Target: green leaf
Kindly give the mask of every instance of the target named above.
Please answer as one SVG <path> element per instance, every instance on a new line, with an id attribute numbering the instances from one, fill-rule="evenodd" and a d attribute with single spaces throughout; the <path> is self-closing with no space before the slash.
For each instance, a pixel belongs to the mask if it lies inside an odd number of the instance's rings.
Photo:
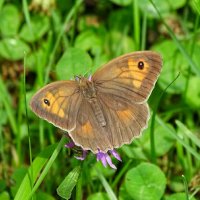
<path id="1" fill-rule="evenodd" d="M 138 1 L 139 6 L 142 12 L 145 12 L 147 16 L 153 18 L 157 18 L 159 17 L 156 10 L 155 9 L 149 0 L 142 0 Z M 164 16 L 168 14 L 169 14 L 169 5 L 167 1 L 154 0 L 153 2 L 154 2 L 157 8 L 162 14 Z"/>
<path id="2" fill-rule="evenodd" d="M 10 60 L 14 61 L 19 60 L 24 58 L 24 54 L 26 53 L 27 55 L 30 51 L 30 50 L 29 46 L 26 43 L 19 39 L 10 38 L 6 38 L 0 41 L 0 56 L 8 60 Z"/>
<path id="3" fill-rule="evenodd" d="M 112 51 L 113 52 L 115 53 L 115 56 L 119 56 L 126 53 L 131 52 L 135 49 L 135 45 L 133 39 L 126 34 L 125 32 L 119 31 L 111 31 L 109 35 L 110 36 L 109 41 L 110 39 L 110 47 L 109 47 Z M 119 42 L 120 40 L 120 44 Z"/>
<path id="4" fill-rule="evenodd" d="M 37 193 L 36 194 L 36 200 L 56 200 L 54 197 L 47 193 L 40 191 Z"/>
<path id="5" fill-rule="evenodd" d="M 49 24 L 50 26 L 49 19 L 47 16 L 37 15 L 31 19 L 31 26 L 28 26 L 28 24 L 24 24 L 20 33 L 20 37 L 24 40 L 28 42 L 34 42 L 38 40 L 44 36 L 47 32 L 49 29 Z"/>
<path id="6" fill-rule="evenodd" d="M 179 8 L 183 7 L 186 2 L 186 0 L 177 0 L 176 2 L 172 0 L 164 1 L 157 0 L 153 0 L 153 1 L 157 8 L 162 14 L 162 16 L 171 14 L 171 10 L 174 9 L 174 10 Z M 140 7 L 141 11 L 146 13 L 148 17 L 158 18 L 158 16 L 157 12 L 150 1 L 148 0 L 139 0 L 138 3 Z"/>
<path id="7" fill-rule="evenodd" d="M 39 64 L 40 73 L 39 71 L 38 74 L 39 72 L 41 76 L 44 76 L 44 72 L 43 72 L 46 66 L 47 60 L 48 60 L 49 52 L 50 51 L 49 48 L 50 45 L 48 40 L 44 40 L 40 42 L 39 48 L 35 49 L 31 52 L 32 53 L 28 55 L 26 59 L 26 63 L 29 69 L 33 69 L 33 70 L 37 71 L 37 67 L 35 67 Z"/>
<path id="8" fill-rule="evenodd" d="M 185 188 L 184 187 L 183 181 L 180 176 L 181 175 L 172 175 L 174 176 L 170 178 L 170 183 L 169 187 L 170 191 L 175 192 L 179 192 L 184 191 Z"/>
<path id="9" fill-rule="evenodd" d="M 174 194 L 171 195 L 167 196 L 166 196 L 164 200 L 186 200 L 186 194 L 184 193 L 178 193 Z M 191 198 L 189 199 L 191 200 L 197 200 L 193 197 Z"/>
<path id="10" fill-rule="evenodd" d="M 138 146 L 132 145 L 123 145 L 121 148 L 121 150 L 125 153 L 128 158 L 141 160 L 146 161 L 148 161 L 148 159 L 146 155 L 141 147 L 140 142 Z M 137 145 L 137 140 L 134 140 L 132 143 L 132 144 L 136 143 Z"/>
<path id="11" fill-rule="evenodd" d="M 131 21 L 132 15 L 132 14 L 131 10 L 126 8 L 123 8 L 121 9 L 114 10 L 110 13 L 108 21 L 110 30 L 118 31 L 123 32 L 121 31 L 125 29 L 125 27 L 129 29 L 131 28 L 132 24 L 132 19 Z M 130 19 L 128 20 L 123 20 L 125 19 Z"/>
<path id="12" fill-rule="evenodd" d="M 191 78 L 190 76 L 188 87 L 186 94 L 186 101 L 188 105 L 192 108 L 196 109 L 200 108 L 200 86 L 199 88 L 200 84 L 200 78 L 198 77 L 192 76 Z"/>
<path id="13" fill-rule="evenodd" d="M 130 195 L 129 194 L 126 189 L 125 184 L 122 184 L 121 188 L 120 186 L 119 195 L 119 200 L 131 200 L 132 199 Z"/>
<path id="14" fill-rule="evenodd" d="M 160 200 L 164 193 L 166 185 L 166 179 L 164 174 L 160 169 L 160 168 L 155 165 L 148 163 L 141 163 L 141 164 L 134 168 L 133 168 L 127 172 L 125 179 L 125 183 L 126 189 L 130 196 L 135 200 Z"/>
<path id="15" fill-rule="evenodd" d="M 132 0 L 109 0 L 112 2 L 120 6 L 126 6 L 132 3 Z"/>
<path id="16" fill-rule="evenodd" d="M 7 191 L 3 191 L 5 192 L 0 193 L 0 199 L 3 200 L 10 200 L 10 197 L 8 192 Z"/>
<path id="17" fill-rule="evenodd" d="M 62 182 L 57 189 L 57 192 L 59 196 L 63 198 L 68 200 L 69 199 L 70 199 L 73 188 L 76 186 L 81 170 L 82 169 L 78 166 L 79 167 L 74 168 L 65 178 Z"/>
<path id="18" fill-rule="evenodd" d="M 11 177 L 15 184 L 14 183 L 11 187 L 12 196 L 15 196 L 17 192 L 17 191 L 19 188 L 21 183 L 27 172 L 27 169 L 23 167 L 24 168 L 19 168 L 14 171 L 12 175 L 12 177 Z"/>
<path id="19" fill-rule="evenodd" d="M 56 66 L 56 71 L 59 78 L 60 79 L 64 80 L 66 79 L 70 79 L 74 78 L 75 75 L 82 75 L 86 74 L 89 70 L 92 64 L 92 61 L 89 55 L 84 51 L 80 49 L 76 48 L 69 48 L 63 55 L 59 61 Z"/>
<path id="20" fill-rule="evenodd" d="M 103 47 L 103 41 L 106 39 L 101 38 L 101 36 L 98 32 L 97 30 L 92 29 L 88 29 L 88 30 L 81 32 L 76 38 L 75 43 L 75 47 L 78 48 L 82 49 L 86 51 L 91 50 L 92 53 L 95 54 L 96 54 L 102 51 Z"/>
<path id="21" fill-rule="evenodd" d="M 88 200 L 109 200 L 109 198 L 107 194 L 105 193 L 97 192 L 99 193 L 95 193 L 91 195 L 86 199 Z"/>
<path id="22" fill-rule="evenodd" d="M 181 8 L 186 4 L 186 0 L 178 0 L 176 1 L 172 0 L 168 0 L 168 4 L 170 7 L 170 9 L 174 9 L 175 10 Z"/>
<path id="23" fill-rule="evenodd" d="M 0 30 L 2 35 L 6 37 L 12 37 L 16 35 L 17 34 L 20 23 L 20 18 L 18 10 L 13 4 L 8 4 L 4 6 L 0 12 Z"/>

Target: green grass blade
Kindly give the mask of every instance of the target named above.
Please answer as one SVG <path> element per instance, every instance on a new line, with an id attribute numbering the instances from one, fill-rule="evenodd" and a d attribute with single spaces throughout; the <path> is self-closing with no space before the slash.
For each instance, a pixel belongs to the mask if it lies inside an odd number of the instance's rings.
<path id="1" fill-rule="evenodd" d="M 186 200 L 189 200 L 189 196 L 188 185 L 187 181 L 184 175 L 182 175 L 182 177 L 184 184 L 186 197 Z"/>
<path id="2" fill-rule="evenodd" d="M 145 50 L 146 48 L 146 41 L 147 27 L 147 16 L 146 11 L 143 16 L 142 25 L 142 31 L 141 35 L 142 33 L 141 44 L 141 50 Z"/>
<path id="3" fill-rule="evenodd" d="M 171 134 L 172 134 L 172 135 L 177 141 L 178 142 L 184 146 L 188 152 L 190 152 L 196 159 L 200 160 L 200 154 L 197 152 L 191 147 L 179 136 L 177 134 L 174 130 L 167 126 L 164 121 L 157 116 L 156 118 L 157 122 Z"/>
<path id="4" fill-rule="evenodd" d="M 191 0 L 191 5 L 196 11 L 200 16 L 200 0 Z"/>
<path id="5" fill-rule="evenodd" d="M 182 133 L 190 139 L 194 144 L 200 148 L 200 139 L 186 127 L 183 123 L 178 120 L 175 121 L 177 125 L 180 129 L 181 132 L 182 130 Z"/>
<path id="6" fill-rule="evenodd" d="M 24 58 L 24 67 L 23 82 L 23 88 L 24 98 L 25 108 L 26 118 L 25 116 L 26 123 L 28 134 L 28 141 L 29 149 L 30 165 L 31 165 L 30 168 L 30 175 L 29 173 L 30 177 L 29 177 L 30 179 L 30 184 L 32 189 L 33 187 L 33 182 L 34 184 L 33 177 L 32 161 L 32 153 L 31 142 L 31 138 L 29 126 L 28 113 L 27 105 L 26 90 L 26 55 Z"/>
<path id="7" fill-rule="evenodd" d="M 167 30 L 169 34 L 180 51 L 186 59 L 188 63 L 191 67 L 193 71 L 196 75 L 200 76 L 200 69 L 194 62 L 189 54 L 185 49 L 184 47 L 177 38 L 174 33 L 164 20 L 160 12 L 157 8 L 155 4 L 152 0 L 148 0 L 152 3 L 153 6 L 156 10 L 163 24 Z"/>
<path id="8" fill-rule="evenodd" d="M 14 112 L 14 110 L 11 103 L 10 95 L 7 89 L 5 84 L 4 83 L 1 76 L 0 77 L 0 101 L 2 101 L 6 111 L 10 124 L 12 130 L 15 135 L 17 135 L 18 131 L 18 128 Z"/>
<path id="9" fill-rule="evenodd" d="M 134 27 L 133 25 L 134 29 L 133 31 L 134 35 L 134 39 L 136 46 L 136 50 L 140 50 L 140 20 L 139 11 L 138 0 L 134 0 L 133 3 L 133 23 Z"/>
<path id="10" fill-rule="evenodd" d="M 41 183 L 48 172 L 53 163 L 61 149 L 64 145 L 66 142 L 64 135 L 63 137 L 60 141 L 59 144 L 55 144 L 48 147 L 43 150 L 34 160 L 31 167 L 30 167 L 19 188 L 14 200 L 22 200 L 20 199 L 26 200 L 30 199 L 35 192 L 38 188 Z M 32 190 L 30 179 L 31 168 L 32 167 L 33 172 L 33 176 L 32 178 L 34 182 L 36 181 L 35 185 L 34 186 Z M 43 168 L 43 166 L 44 169 L 40 175 L 40 173 Z M 44 168 L 44 165 L 46 164 L 46 166 Z M 39 175 L 39 179 L 38 177 Z"/>
<path id="11" fill-rule="evenodd" d="M 155 121 L 156 115 L 158 108 L 158 107 L 160 104 L 161 100 L 163 96 L 166 92 L 169 87 L 177 80 L 180 74 L 180 72 L 171 83 L 165 88 L 161 94 L 158 99 L 158 101 L 154 109 L 153 110 L 152 119 L 150 127 L 150 137 L 151 153 L 151 159 L 153 163 L 156 163 L 156 151 L 155 142 L 154 135 Z"/>
<path id="12" fill-rule="evenodd" d="M 33 189 L 28 197 L 29 200 L 38 188 L 42 182 L 49 170 L 55 160 L 59 153 L 61 149 L 62 147 L 63 149 L 63 147 L 66 142 L 66 138 L 67 137 L 63 136 L 59 143 L 56 147 L 51 156 L 49 160 L 41 174 L 34 186 Z"/>
<path id="13" fill-rule="evenodd" d="M 55 59 L 56 52 L 58 48 L 62 37 L 65 31 L 65 28 L 71 19 L 74 15 L 75 13 L 76 15 L 77 10 L 83 1 L 84 0 L 77 0 L 75 4 L 67 15 L 65 19 L 65 21 L 59 33 L 60 33 L 57 38 L 55 45 L 49 59 L 49 64 L 48 62 L 47 69 L 45 79 L 44 83 L 45 82 L 46 83 L 48 82 L 49 74 L 51 70 L 52 66 L 54 62 L 54 57 Z"/>
<path id="14" fill-rule="evenodd" d="M 100 171 L 96 168 L 97 173 L 98 177 L 100 180 L 103 186 L 106 191 L 108 196 L 109 196 L 110 200 L 117 200 L 117 198 L 114 193 L 112 189 L 107 181 Z"/>
<path id="15" fill-rule="evenodd" d="M 53 152 L 56 148 L 56 144 L 54 144 L 44 149 L 34 160 L 28 171 L 21 184 L 14 199 L 15 200 L 19 200 L 23 199 L 24 200 L 28 200 L 28 197 L 30 193 L 32 188 L 29 174 L 31 173 L 31 170 L 33 170 L 33 181 L 36 181 L 40 172 L 49 158 L 52 154 Z"/>

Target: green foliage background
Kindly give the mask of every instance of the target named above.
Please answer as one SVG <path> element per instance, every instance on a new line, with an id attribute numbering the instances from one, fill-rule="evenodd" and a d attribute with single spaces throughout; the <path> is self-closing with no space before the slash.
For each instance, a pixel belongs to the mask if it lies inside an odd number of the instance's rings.
<path id="1" fill-rule="evenodd" d="M 161 1 L 157 0 L 76 0 L 48 0 L 12 1 L 0 0 L 0 199 L 5 200 L 13 199 L 18 200 L 36 199 L 40 200 L 71 199 L 105 200 L 109 199 L 132 200 L 165 200 L 200 199 L 200 95 L 200 0 Z M 123 161 L 119 163 L 113 160 L 118 170 L 103 167 L 101 163 L 97 162 L 95 156 L 91 154 L 83 161 L 74 159 L 74 153 L 64 147 L 67 141 L 62 131 L 35 116 L 30 110 L 28 103 L 32 95 L 40 88 L 50 82 L 57 80 L 71 79 L 76 75 L 90 75 L 99 67 L 113 58 L 125 53 L 139 50 L 153 50 L 159 52 L 163 58 L 163 68 L 157 84 L 149 100 L 152 115 L 148 128 L 139 139 L 134 140 L 131 145 L 125 145 L 118 150 Z"/>

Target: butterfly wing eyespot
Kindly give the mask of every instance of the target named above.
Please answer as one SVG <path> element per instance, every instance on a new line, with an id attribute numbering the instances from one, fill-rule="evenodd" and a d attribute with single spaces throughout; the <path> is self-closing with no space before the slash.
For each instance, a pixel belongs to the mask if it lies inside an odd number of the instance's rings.
<path id="1" fill-rule="evenodd" d="M 50 101 L 48 99 L 44 99 L 43 101 L 45 105 L 46 104 L 48 106 L 50 106 Z"/>
<path id="2" fill-rule="evenodd" d="M 138 69 L 143 70 L 144 68 L 144 62 L 143 61 L 139 61 L 138 64 Z"/>

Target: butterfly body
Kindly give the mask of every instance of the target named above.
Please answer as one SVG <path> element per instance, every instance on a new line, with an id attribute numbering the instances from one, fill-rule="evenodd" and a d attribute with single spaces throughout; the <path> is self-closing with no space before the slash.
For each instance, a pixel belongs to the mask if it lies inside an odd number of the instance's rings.
<path id="1" fill-rule="evenodd" d="M 87 79 L 83 77 L 80 77 L 76 78 L 77 83 L 78 81 L 79 86 L 79 90 L 82 95 L 83 99 L 88 102 L 91 106 L 93 110 L 97 121 L 100 126 L 106 126 L 106 123 L 103 112 L 102 111 L 97 99 L 97 88 L 95 88 L 95 86 L 94 82 Z"/>
<path id="2" fill-rule="evenodd" d="M 31 100 L 30 105 L 32 109 L 38 116 L 52 123 L 56 126 L 67 131 L 76 145 L 80 146 L 84 149 L 93 151 L 95 154 L 99 151 L 106 152 L 111 149 L 119 147 L 124 144 L 128 144 L 136 137 L 140 136 L 141 132 L 146 128 L 149 117 L 149 110 L 147 100 L 151 92 L 160 73 L 162 64 L 162 60 L 159 54 L 151 51 L 143 51 L 139 52 L 134 52 L 114 59 L 96 71 L 90 79 L 83 77 L 76 77 L 75 81 L 57 81 L 46 86 L 36 93 Z"/>

